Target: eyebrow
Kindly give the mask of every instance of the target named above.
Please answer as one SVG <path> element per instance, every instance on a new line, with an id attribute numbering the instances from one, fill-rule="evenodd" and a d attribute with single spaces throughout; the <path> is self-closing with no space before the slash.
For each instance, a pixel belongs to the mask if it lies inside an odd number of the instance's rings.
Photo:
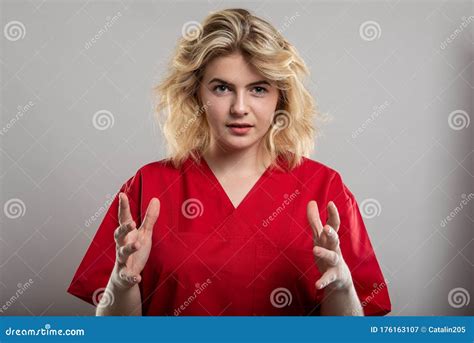
<path id="1" fill-rule="evenodd" d="M 212 78 L 214 79 L 210 80 L 208 84 L 210 84 L 214 82 L 218 82 L 227 85 L 234 86 L 233 84 L 224 80 L 217 78 Z M 272 86 L 271 85 L 268 81 L 264 80 L 258 80 L 260 81 L 253 82 L 247 85 L 247 87 L 259 84 L 267 84 L 268 86 Z"/>

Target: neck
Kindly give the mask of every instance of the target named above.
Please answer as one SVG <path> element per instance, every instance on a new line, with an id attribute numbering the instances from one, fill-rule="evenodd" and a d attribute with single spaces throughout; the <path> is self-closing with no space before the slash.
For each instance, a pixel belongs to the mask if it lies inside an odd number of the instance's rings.
<path id="1" fill-rule="evenodd" d="M 270 163 L 269 158 L 264 154 L 260 143 L 254 145 L 245 149 L 227 150 L 215 143 L 210 145 L 209 148 L 203 154 L 203 156 L 210 167 L 218 174 L 230 174 L 236 176 L 241 176 L 260 175 L 267 169 Z"/>

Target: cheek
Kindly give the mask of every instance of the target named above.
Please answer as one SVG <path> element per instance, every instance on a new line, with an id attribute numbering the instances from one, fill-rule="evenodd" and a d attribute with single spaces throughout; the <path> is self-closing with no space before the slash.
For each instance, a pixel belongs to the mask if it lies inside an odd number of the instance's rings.
<path id="1" fill-rule="evenodd" d="M 228 107 L 227 107 L 221 102 L 214 102 L 207 108 L 206 112 L 208 121 L 210 126 L 213 127 L 217 128 L 223 125 L 224 124 L 227 117 Z"/>
<path id="2" fill-rule="evenodd" d="M 226 115 L 228 110 L 228 105 L 225 99 L 214 96 L 213 94 L 206 89 L 200 91 L 201 99 L 203 103 L 207 104 L 205 112 L 206 112 L 206 118 L 210 126 L 214 129 L 218 129 L 226 119 Z"/>
<path id="3" fill-rule="evenodd" d="M 258 104 L 258 105 L 255 109 L 256 116 L 259 123 L 262 128 L 268 129 L 272 123 L 273 118 L 275 114 L 276 108 L 276 102 L 271 101 L 273 102 L 266 102 Z"/>

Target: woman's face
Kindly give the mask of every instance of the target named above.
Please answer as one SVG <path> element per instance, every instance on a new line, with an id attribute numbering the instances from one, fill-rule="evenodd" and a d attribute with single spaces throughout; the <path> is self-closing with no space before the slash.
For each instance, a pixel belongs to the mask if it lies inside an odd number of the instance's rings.
<path id="1" fill-rule="evenodd" d="M 279 91 L 272 82 L 265 79 L 253 66 L 249 65 L 240 52 L 225 56 L 215 57 L 206 67 L 199 89 L 199 95 L 201 102 L 206 108 L 206 115 L 211 131 L 211 141 L 230 150 L 246 149 L 254 146 L 256 147 L 271 125 L 278 101 Z"/>

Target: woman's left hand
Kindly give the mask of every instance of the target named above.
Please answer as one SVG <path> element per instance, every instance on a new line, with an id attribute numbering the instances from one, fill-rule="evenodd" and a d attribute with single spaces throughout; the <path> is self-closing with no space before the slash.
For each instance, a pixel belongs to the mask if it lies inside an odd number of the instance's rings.
<path id="1" fill-rule="evenodd" d="M 314 244 L 313 251 L 316 260 L 316 264 L 322 276 L 315 284 L 318 290 L 325 288 L 333 290 L 347 290 L 353 287 L 353 283 L 351 273 L 343 258 L 339 243 L 338 233 L 340 222 L 338 211 L 334 203 L 330 201 L 327 206 L 328 214 L 328 219 L 326 225 L 322 225 L 317 204 L 314 200 L 308 202 L 307 211 L 307 216 L 313 231 Z"/>

